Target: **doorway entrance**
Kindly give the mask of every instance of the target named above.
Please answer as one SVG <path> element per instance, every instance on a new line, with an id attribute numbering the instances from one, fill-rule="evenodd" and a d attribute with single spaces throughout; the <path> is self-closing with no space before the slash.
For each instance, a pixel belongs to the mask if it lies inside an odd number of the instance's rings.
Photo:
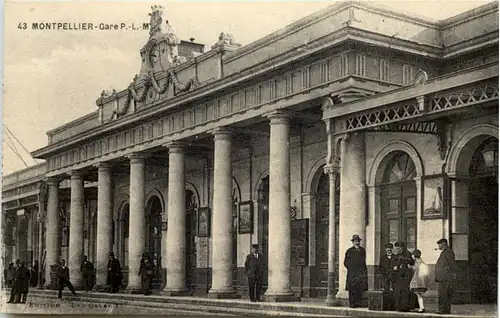
<path id="1" fill-rule="evenodd" d="M 386 167 L 385 165 L 380 187 L 381 209 L 382 221 L 381 246 L 398 241 L 403 241 L 410 252 L 417 248 L 416 232 L 417 228 L 416 207 L 416 199 L 417 193 L 416 184 L 414 180 L 416 176 L 416 169 L 413 161 L 407 153 L 398 151 L 388 154 Z"/>
<path id="2" fill-rule="evenodd" d="M 195 241 L 196 231 L 196 215 L 198 207 L 195 193 L 190 190 L 186 190 L 186 218 L 185 222 L 186 236 L 185 262 L 186 282 L 186 288 L 192 292 L 190 293 L 194 293 L 196 288 L 196 245 Z"/>
<path id="3" fill-rule="evenodd" d="M 28 221 L 27 217 L 25 215 L 21 216 L 19 220 L 18 233 L 18 254 L 17 258 L 28 263 L 26 264 L 30 264 L 31 260 L 31 258 L 28 254 Z"/>
<path id="4" fill-rule="evenodd" d="M 469 272 L 471 299 L 472 303 L 497 303 L 498 237 L 498 191 L 497 164 L 498 140 L 495 138 L 490 138 L 481 144 L 476 150 L 472 158 L 469 169 L 470 180 L 469 185 L 469 244 L 468 248 L 469 254 Z"/>
<path id="5" fill-rule="evenodd" d="M 148 211 L 148 225 L 147 246 L 146 250 L 155 263 L 158 270 L 161 266 L 161 239 L 162 233 L 161 229 L 162 213 L 162 204 L 158 196 L 154 195 L 148 200 L 147 205 L 146 211 Z M 160 288 L 162 283 L 160 275 L 155 275 L 152 281 L 152 287 L 156 289 Z"/>
<path id="6" fill-rule="evenodd" d="M 321 174 L 318 184 L 315 196 L 316 236 L 316 262 L 314 274 L 316 275 L 314 282 L 315 291 L 312 296 L 315 297 L 326 297 L 327 293 L 328 277 L 329 226 L 329 176 L 322 172 L 323 168 L 319 169 Z M 336 245 L 339 241 L 339 215 L 340 193 L 340 178 L 337 176 L 336 183 L 336 204 L 335 208 L 336 232 Z M 338 266 L 335 266 L 336 288 L 339 287 Z M 337 265 L 339 261 L 339 251 L 337 247 L 335 261 Z"/>
<path id="7" fill-rule="evenodd" d="M 259 232 L 259 243 L 261 252 L 263 256 L 264 264 L 268 264 L 268 253 L 269 231 L 269 176 L 262 178 L 260 186 L 258 190 L 258 198 Z M 268 284 L 268 270 L 266 265 L 263 272 L 263 283 L 262 292 L 266 291 Z"/>

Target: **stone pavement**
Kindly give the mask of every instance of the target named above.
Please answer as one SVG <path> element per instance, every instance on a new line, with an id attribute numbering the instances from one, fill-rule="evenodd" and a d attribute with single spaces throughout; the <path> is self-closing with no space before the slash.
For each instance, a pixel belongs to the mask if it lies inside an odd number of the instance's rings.
<path id="1" fill-rule="evenodd" d="M 350 317 L 461 317 L 497 317 L 497 305 L 453 305 L 452 310 L 452 315 L 441 315 L 435 314 L 438 305 L 428 304 L 426 313 L 409 313 L 372 311 L 365 308 L 354 309 L 343 307 L 329 307 L 324 305 L 324 299 L 304 299 L 300 302 L 288 303 L 252 303 L 245 299 L 228 300 L 197 297 L 171 297 L 155 295 L 146 296 L 142 295 L 100 293 L 96 292 L 88 293 L 81 292 L 75 297 L 68 292 L 63 294 L 63 301 L 57 300 L 57 291 L 41 290 L 34 289 L 30 291 L 27 305 L 5 304 L 6 296 L 2 296 L 0 306 L 1 312 L 20 313 L 41 313 L 54 314 L 59 313 L 118 314 L 163 315 L 233 315 L 256 316 L 275 316 L 279 315 L 292 316 Z"/>

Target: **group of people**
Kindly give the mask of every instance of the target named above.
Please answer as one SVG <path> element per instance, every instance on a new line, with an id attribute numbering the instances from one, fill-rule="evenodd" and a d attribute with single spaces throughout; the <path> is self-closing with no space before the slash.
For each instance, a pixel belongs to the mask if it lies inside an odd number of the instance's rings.
<path id="1" fill-rule="evenodd" d="M 10 273 L 11 275 L 7 276 L 8 283 L 10 278 L 10 284 L 11 290 L 10 297 L 7 303 L 26 303 L 27 297 L 28 292 L 31 281 L 30 279 L 32 274 L 30 270 L 26 265 L 25 261 L 16 260 L 15 265 L 9 266 Z"/>
<path id="2" fill-rule="evenodd" d="M 383 301 L 389 301 L 394 306 L 388 306 L 402 312 L 407 312 L 418 307 L 418 312 L 425 313 L 424 294 L 428 290 L 430 273 L 429 267 L 422 259 L 422 254 L 420 250 L 416 249 L 410 252 L 402 241 L 398 241 L 393 244 L 389 243 L 385 245 L 385 254 L 381 258 L 379 266 L 383 279 L 385 294 L 390 295 Z M 366 262 L 366 251 L 360 244 L 362 239 L 357 235 L 353 235 L 352 240 L 353 246 L 346 251 L 344 265 L 347 269 L 347 285 L 350 307 L 361 307 L 363 292 L 368 290 L 368 274 Z M 451 314 L 452 283 L 455 278 L 455 255 L 448 245 L 448 241 L 443 238 L 436 242 L 441 253 L 435 267 L 435 279 L 438 284 L 438 302 L 440 314 Z M 416 296 L 417 302 L 413 301 Z"/>

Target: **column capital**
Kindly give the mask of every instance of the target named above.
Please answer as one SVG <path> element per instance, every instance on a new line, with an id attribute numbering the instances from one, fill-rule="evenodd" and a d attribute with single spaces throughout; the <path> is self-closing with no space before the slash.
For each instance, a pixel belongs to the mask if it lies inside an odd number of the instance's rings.
<path id="1" fill-rule="evenodd" d="M 113 168 L 113 165 L 111 163 L 107 162 L 101 162 L 96 164 L 95 163 L 94 167 L 98 168 L 98 171 L 104 171 L 109 170 Z"/>
<path id="2" fill-rule="evenodd" d="M 147 157 L 145 154 L 139 153 L 134 153 L 127 156 L 127 157 L 130 161 L 131 165 L 133 163 L 144 163 L 144 162 Z"/>
<path id="3" fill-rule="evenodd" d="M 187 146 L 186 143 L 178 141 L 171 141 L 173 142 L 169 142 L 163 145 L 164 147 L 168 148 L 169 152 L 172 153 L 183 153 L 185 150 Z"/>
<path id="4" fill-rule="evenodd" d="M 270 124 L 289 124 L 290 120 L 291 120 L 292 116 L 290 112 L 279 110 L 275 110 L 277 111 L 272 111 L 262 115 L 270 120 Z"/>
<path id="5" fill-rule="evenodd" d="M 77 170 L 73 170 L 68 173 L 72 180 L 83 179 L 83 175 L 84 175 L 82 171 Z"/>
<path id="6" fill-rule="evenodd" d="M 211 133 L 214 137 L 215 140 L 226 140 L 231 139 L 234 133 L 230 128 L 226 127 L 220 127 L 211 131 Z"/>
<path id="7" fill-rule="evenodd" d="M 64 179 L 61 177 L 50 177 L 44 180 L 47 185 L 50 186 L 59 186 L 60 182 Z"/>
<path id="8" fill-rule="evenodd" d="M 340 171 L 340 167 L 328 164 L 326 165 L 325 165 L 323 169 L 324 169 L 324 173 L 330 175 L 337 175 Z"/>

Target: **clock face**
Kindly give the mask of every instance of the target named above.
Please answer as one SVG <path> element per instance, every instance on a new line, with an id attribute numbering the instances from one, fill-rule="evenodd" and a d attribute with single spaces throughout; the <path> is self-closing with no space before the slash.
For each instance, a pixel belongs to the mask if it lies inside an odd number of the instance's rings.
<path id="1" fill-rule="evenodd" d="M 160 55 L 160 51 L 159 48 L 157 44 L 152 45 L 149 52 L 149 58 L 150 66 L 153 67 L 159 62 Z"/>

